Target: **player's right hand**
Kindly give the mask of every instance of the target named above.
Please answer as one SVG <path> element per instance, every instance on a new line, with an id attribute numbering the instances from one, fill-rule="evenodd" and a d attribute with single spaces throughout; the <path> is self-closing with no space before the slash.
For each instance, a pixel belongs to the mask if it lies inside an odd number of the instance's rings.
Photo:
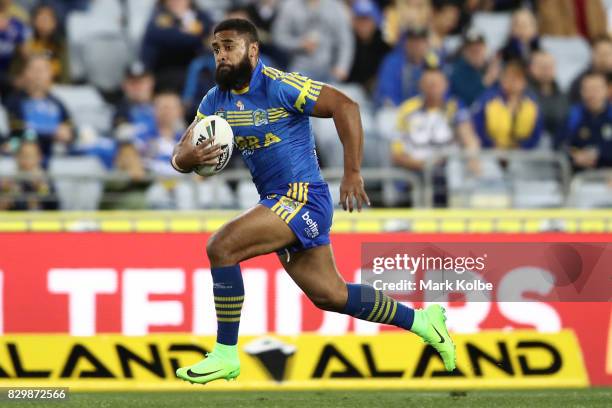
<path id="1" fill-rule="evenodd" d="M 217 159 L 221 154 L 221 146 L 214 144 L 214 138 L 207 139 L 207 140 L 195 147 L 192 142 L 192 125 L 188 130 L 177 146 L 176 157 L 176 163 L 181 169 L 188 170 L 192 170 L 196 167 L 202 165 L 213 165 L 217 163 Z"/>

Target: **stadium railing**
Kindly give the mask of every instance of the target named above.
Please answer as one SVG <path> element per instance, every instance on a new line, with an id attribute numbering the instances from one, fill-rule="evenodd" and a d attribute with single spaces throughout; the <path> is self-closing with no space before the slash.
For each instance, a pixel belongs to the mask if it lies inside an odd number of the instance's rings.
<path id="1" fill-rule="evenodd" d="M 423 207 L 424 200 L 422 179 L 415 173 L 406 170 L 389 168 L 383 169 L 370 169 L 362 169 L 362 175 L 368 186 L 372 186 L 370 199 L 380 202 L 387 202 L 386 192 L 395 188 L 394 183 L 399 182 L 408 184 L 412 187 L 408 190 L 409 200 L 413 207 Z M 69 182 L 75 184 L 88 184 L 91 190 L 91 183 L 98 183 L 101 191 L 106 183 L 127 183 L 131 181 L 130 176 L 122 172 L 110 171 L 102 174 L 67 173 L 39 175 L 33 176 L 26 173 L 17 173 L 4 176 L 0 175 L 0 179 L 6 179 L 14 181 L 24 181 L 41 180 L 54 183 L 57 189 L 62 182 Z M 206 182 L 210 184 L 211 200 L 208 208 L 228 208 L 220 203 L 218 192 L 222 183 L 236 183 L 248 181 L 250 183 L 251 176 L 247 169 L 228 169 L 213 177 L 207 178 Z M 160 183 L 169 182 L 183 182 L 196 189 L 203 179 L 199 178 L 178 174 L 174 175 L 148 175 L 138 180 L 140 182 Z M 339 202 L 337 188 L 343 176 L 343 169 L 339 168 L 323 169 L 323 176 L 330 183 L 335 202 Z M 42 197 L 35 193 L 19 194 L 21 198 L 30 199 L 38 199 L 42 201 L 61 200 L 79 201 L 79 193 L 78 188 L 72 191 L 73 197 L 62 197 L 62 191 Z M 101 200 L 112 202 L 119 199 L 123 193 L 105 192 Z M 15 198 L 9 193 L 4 193 L 4 199 Z M 88 191 L 85 200 L 91 200 L 90 191 Z M 78 206 L 69 208 L 78 210 Z M 256 196 L 248 198 L 256 200 Z M 89 204 L 86 209 L 91 209 Z"/>
<path id="2" fill-rule="evenodd" d="M 612 169 L 602 169 L 598 170 L 590 170 L 577 173 L 572 180 L 569 188 L 567 205 L 577 208 L 608 208 L 612 207 Z"/>
<path id="3" fill-rule="evenodd" d="M 470 196 L 488 189 L 498 195 L 506 195 L 506 200 L 488 201 L 484 204 L 490 208 L 537 208 L 566 207 L 569 189 L 572 177 L 571 166 L 566 155 L 562 153 L 538 150 L 531 151 L 519 150 L 483 150 L 476 155 L 465 152 L 451 151 L 438 153 L 427 160 L 423 171 L 424 207 L 431 208 L 435 203 L 434 197 L 438 192 L 439 184 L 436 178 L 439 173 L 439 162 L 446 162 L 445 180 L 447 184 L 443 186 L 454 199 L 449 199 L 449 206 L 466 208 L 482 206 L 471 204 Z M 475 160 L 480 164 L 481 174 L 474 176 L 467 169 L 468 160 Z M 556 195 L 556 200 L 538 200 L 536 196 L 543 194 Z M 525 202 L 521 195 L 533 195 L 531 202 Z"/>

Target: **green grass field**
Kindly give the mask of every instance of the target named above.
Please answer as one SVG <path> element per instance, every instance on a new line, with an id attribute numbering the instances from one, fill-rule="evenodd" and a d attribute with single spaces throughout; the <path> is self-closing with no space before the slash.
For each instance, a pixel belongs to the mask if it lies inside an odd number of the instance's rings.
<path id="1" fill-rule="evenodd" d="M 455 392 L 389 391 L 311 391 L 297 392 L 278 391 L 256 392 L 208 392 L 204 389 L 194 392 L 169 392 L 71 393 L 69 401 L 42 404 L 31 402 L 0 402 L 1 407 L 97 407 L 107 408 L 114 407 L 144 408 L 171 407 L 288 407 L 292 408 L 311 407 L 319 408 L 326 407 L 393 407 L 426 407 L 445 408 L 468 407 L 472 408 L 487 407 L 528 407 L 532 408 L 549 407 L 559 408 L 570 407 L 612 407 L 612 388 L 603 389 L 547 390 L 479 391 Z"/>

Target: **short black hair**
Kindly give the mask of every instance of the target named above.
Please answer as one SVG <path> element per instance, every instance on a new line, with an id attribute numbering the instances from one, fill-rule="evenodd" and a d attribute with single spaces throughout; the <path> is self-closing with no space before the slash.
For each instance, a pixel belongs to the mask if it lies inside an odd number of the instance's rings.
<path id="1" fill-rule="evenodd" d="M 528 75 L 528 69 L 526 64 L 522 59 L 518 58 L 511 58 L 504 62 L 504 64 L 501 72 L 505 72 L 510 69 L 514 69 L 521 73 L 523 76 L 527 77 Z"/>
<path id="2" fill-rule="evenodd" d="M 612 39 L 609 35 L 605 34 L 598 36 L 591 40 L 591 48 L 594 48 L 601 43 L 612 43 Z"/>
<path id="3" fill-rule="evenodd" d="M 609 84 L 609 78 L 610 78 L 609 74 L 604 73 L 593 70 L 590 70 L 585 73 L 581 79 L 580 83 L 584 82 L 586 79 L 595 78 L 599 77 L 599 78 L 603 79 L 606 84 Z"/>
<path id="4" fill-rule="evenodd" d="M 456 0 L 433 0 L 431 3 L 432 7 L 435 11 L 439 11 L 446 7 L 454 7 L 460 9 L 461 7 L 458 1 Z"/>
<path id="5" fill-rule="evenodd" d="M 214 29 L 213 34 L 215 34 L 221 31 L 236 31 L 238 34 L 245 35 L 250 43 L 259 42 L 259 38 L 258 34 L 257 29 L 254 24 L 247 20 L 243 19 L 236 18 L 234 19 L 227 19 L 220 22 Z"/>

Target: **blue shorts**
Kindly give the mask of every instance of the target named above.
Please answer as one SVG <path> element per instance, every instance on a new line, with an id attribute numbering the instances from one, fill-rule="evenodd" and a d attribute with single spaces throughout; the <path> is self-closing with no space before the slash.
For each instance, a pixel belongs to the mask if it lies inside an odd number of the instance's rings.
<path id="1" fill-rule="evenodd" d="M 259 203 L 269 208 L 283 220 L 287 223 L 298 239 L 298 243 L 286 249 L 290 252 L 295 252 L 330 244 L 329 234 L 332 223 L 333 213 L 333 202 L 327 183 L 323 182 L 310 183 L 304 182 L 289 183 L 288 189 L 277 190 L 266 193 Z"/>

